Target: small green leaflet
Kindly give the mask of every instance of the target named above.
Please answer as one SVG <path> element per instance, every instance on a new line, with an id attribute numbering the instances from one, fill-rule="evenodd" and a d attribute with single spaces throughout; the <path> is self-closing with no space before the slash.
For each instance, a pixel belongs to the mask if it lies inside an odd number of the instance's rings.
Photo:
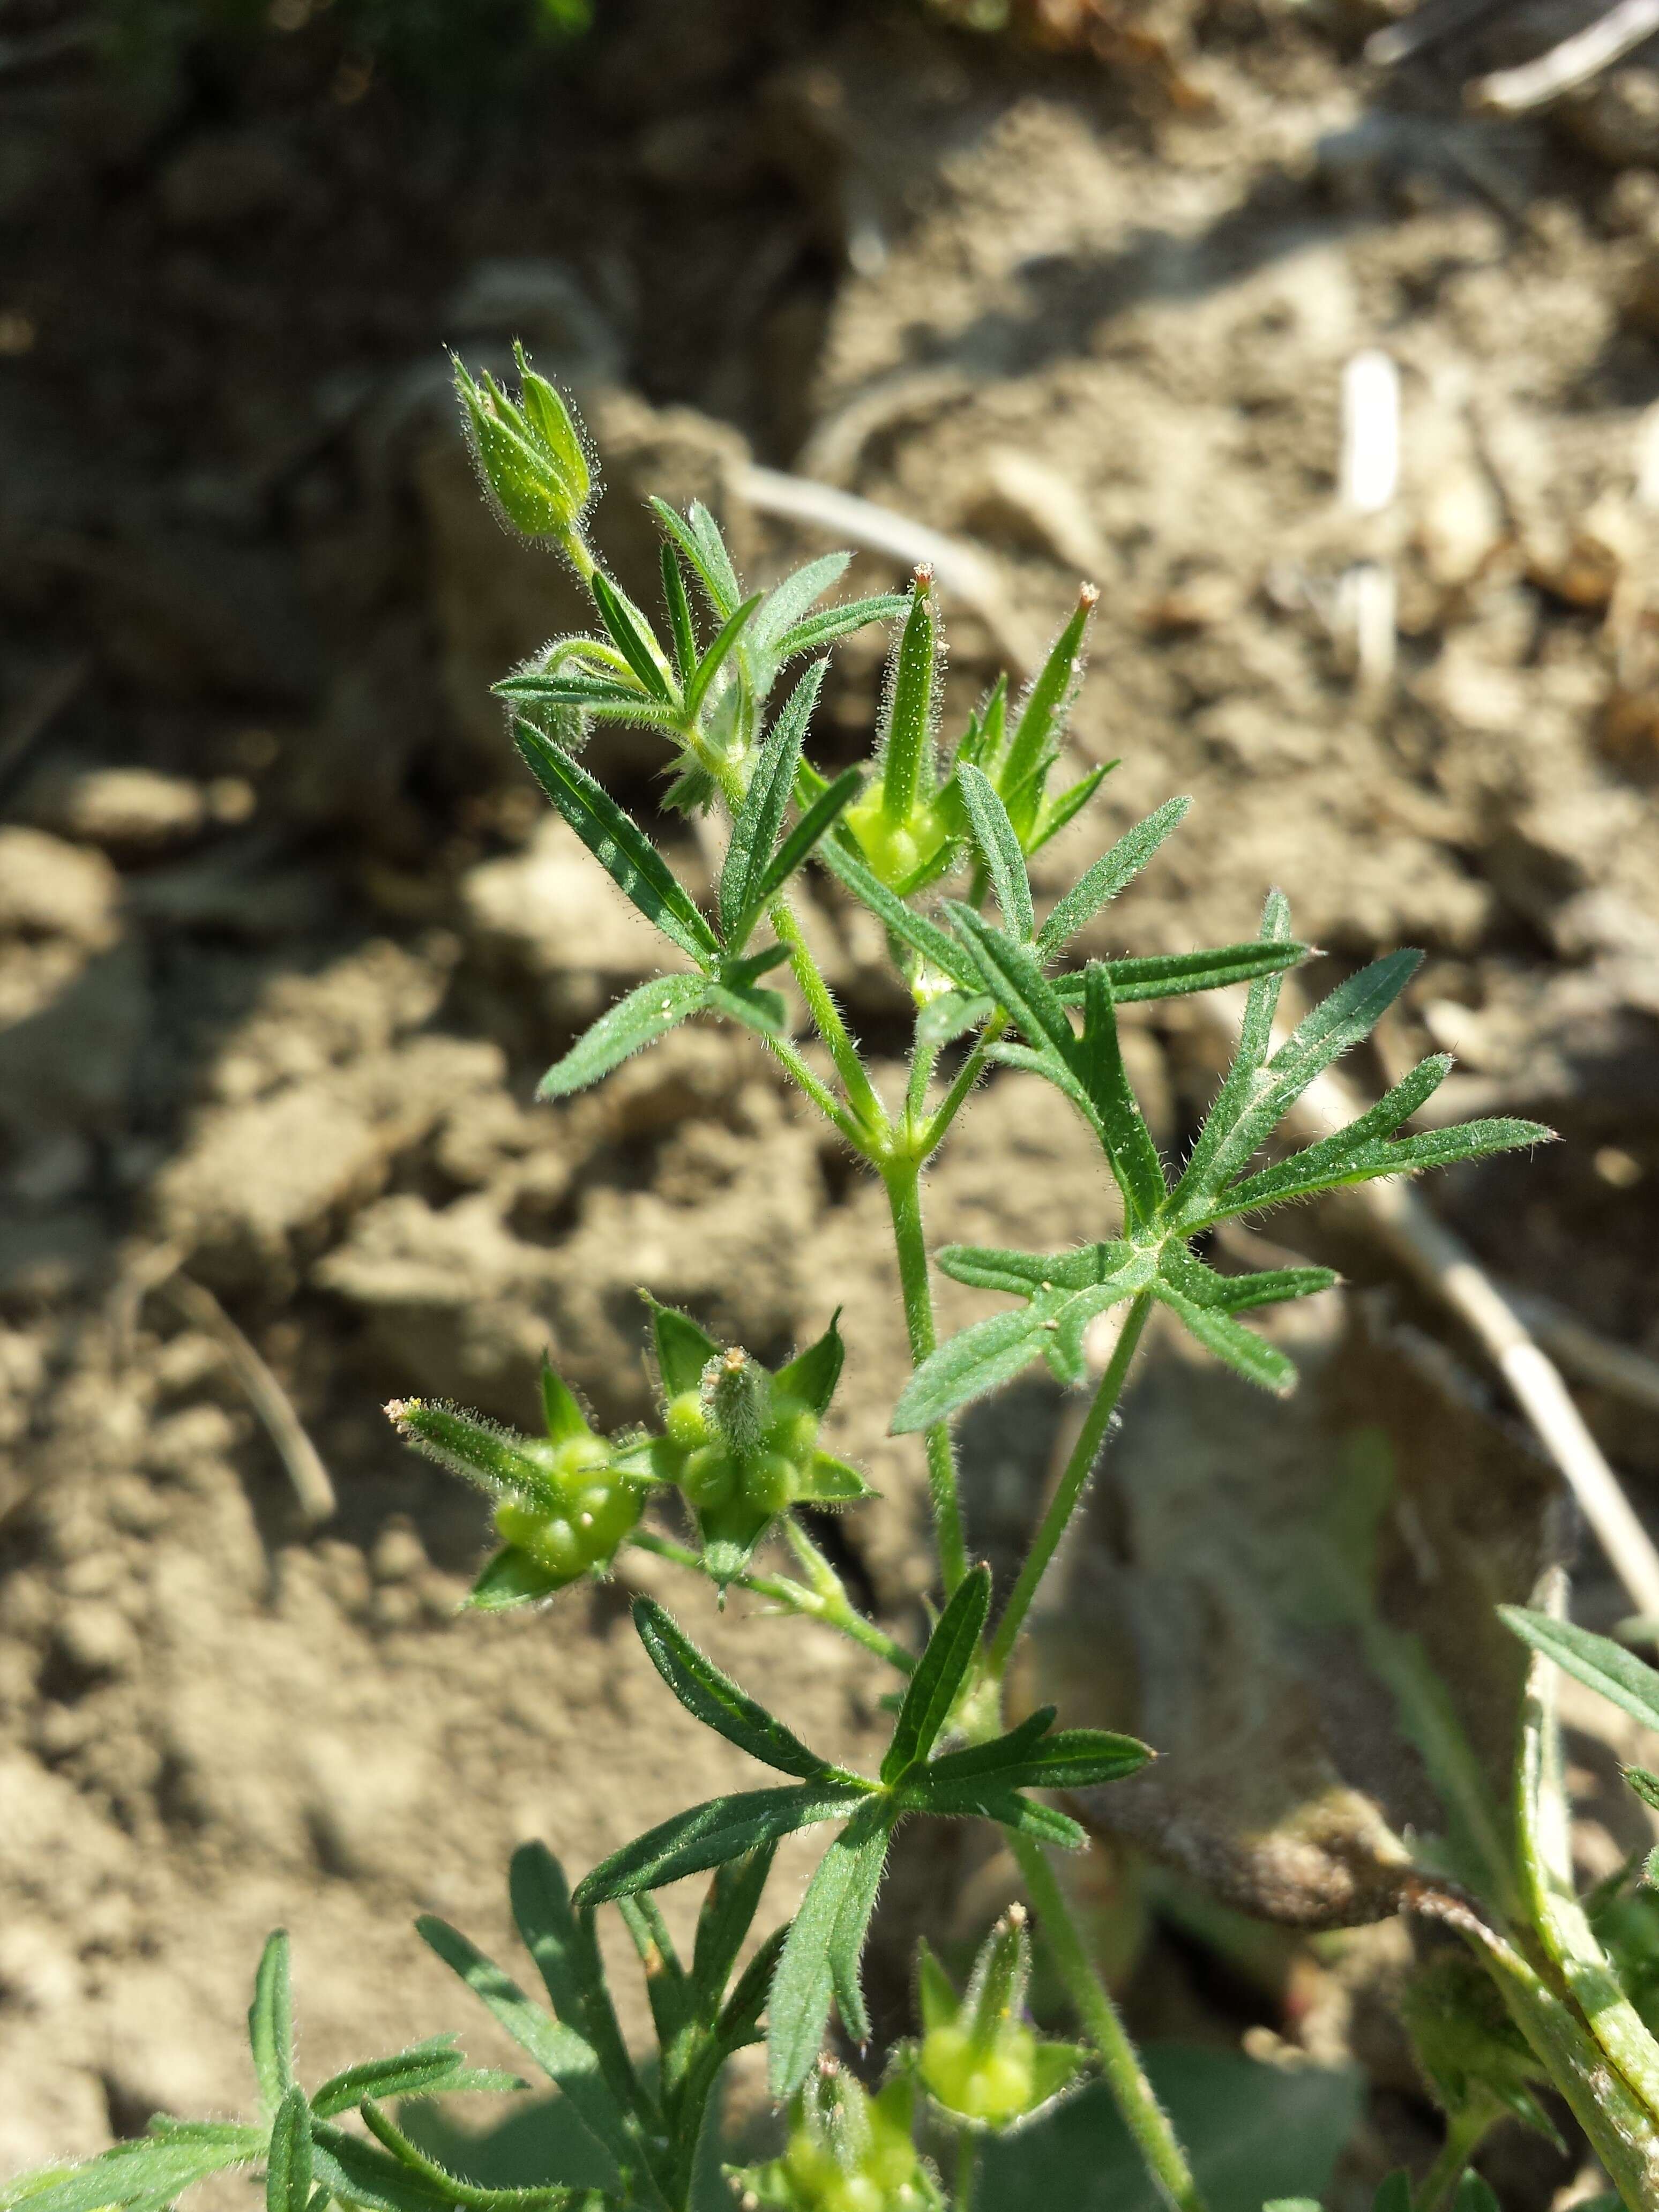
<path id="1" fill-rule="evenodd" d="M 677 1698 L 693 1717 L 764 1764 L 810 1783 L 859 1784 L 860 1780 L 812 1752 L 763 1707 L 748 1696 L 690 1642 L 662 1607 L 642 1595 L 635 1599 L 633 1609 L 634 1624 L 652 1662 Z"/>
<path id="2" fill-rule="evenodd" d="M 820 691 L 827 663 L 818 659 L 805 672 L 758 750 L 748 788 L 732 821 L 730 842 L 718 889 L 720 924 L 729 951 L 738 952 L 764 901 L 766 878 L 782 823 L 793 795 L 807 724 Z"/>
<path id="3" fill-rule="evenodd" d="M 1056 904 L 1036 939 L 1040 957 L 1054 958 L 1103 907 L 1118 895 L 1146 865 L 1191 808 L 1190 798 L 1172 799 L 1126 833 Z"/>
<path id="4" fill-rule="evenodd" d="M 989 1568 L 982 1563 L 970 1570 L 944 1608 L 920 1662 L 908 1679 L 893 1736 L 880 1770 L 882 1783 L 890 1786 L 902 1781 L 915 1765 L 927 1759 L 959 1696 L 976 1658 L 990 1604 L 991 1583 Z"/>
<path id="5" fill-rule="evenodd" d="M 591 2046 L 619 2112 L 634 2112 L 641 2105 L 641 2091 L 611 2003 L 591 1917 L 575 1915 L 562 1866 L 544 1845 L 532 1842 L 514 1852 L 509 1873 L 509 1893 L 514 1920 L 524 1945 L 534 1961 L 559 2021 L 576 2030 Z"/>
<path id="6" fill-rule="evenodd" d="M 289 1937 L 285 1930 L 278 1929 L 268 1936 L 257 1972 L 248 2021 L 250 2043 L 262 2111 L 272 2119 L 294 2082 L 292 2006 Z"/>
<path id="7" fill-rule="evenodd" d="M 1621 1645 L 1568 1621 L 1556 1620 L 1545 1613 L 1510 1605 L 1498 1606 L 1498 1616 L 1517 1638 L 1553 1660 L 1581 1683 L 1604 1696 L 1646 1728 L 1659 1730 L 1659 1673 Z"/>
<path id="8" fill-rule="evenodd" d="M 832 2000 L 839 2000 L 848 2032 L 860 2040 L 868 2038 L 869 2026 L 859 1981 L 859 1960 L 884 1864 L 896 1810 L 879 1799 L 868 1804 L 831 1843 L 812 1878 L 780 1954 L 768 1999 L 769 2086 L 775 2099 L 788 2097 L 801 2085 L 822 2047 Z"/>
<path id="9" fill-rule="evenodd" d="M 721 950 L 711 927 L 640 830 L 594 779 L 532 726 L 520 717 L 514 725 L 518 749 L 550 801 L 634 904 L 671 940 L 705 969 L 718 965 Z"/>
<path id="10" fill-rule="evenodd" d="M 760 602 L 758 594 L 737 606 L 721 627 L 696 669 L 685 691 L 684 711 L 688 719 L 695 721 L 710 695 L 714 679 L 738 645 L 745 625 Z"/>
<path id="11" fill-rule="evenodd" d="M 296 2084 L 289 2090 L 276 2112 L 266 2152 L 266 2212 L 307 2212 L 312 2186 L 311 2112 L 304 2091 Z"/>
<path id="12" fill-rule="evenodd" d="M 635 988 L 606 1012 L 541 1079 L 535 1095 L 544 1101 L 568 1096 L 589 1086 L 711 1003 L 708 978 L 700 975 L 665 975 Z"/>
<path id="13" fill-rule="evenodd" d="M 605 2080 L 598 2055 L 583 2034 L 531 2002 L 508 1976 L 459 1931 L 434 1916 L 422 1915 L 415 1923 L 419 1935 L 484 2005 L 505 2031 L 568 2100 L 572 2108 L 594 2141 L 623 2170 L 639 2162 L 639 2149 L 630 2122 Z"/>
<path id="14" fill-rule="evenodd" d="M 574 1894 L 580 1909 L 642 1890 L 663 1887 L 690 1874 L 705 1870 L 797 1830 L 847 1814 L 868 1798 L 875 1786 L 862 1779 L 844 1784 L 809 1785 L 737 1794 L 707 1802 L 669 1820 L 611 1854 L 586 1876 Z"/>
<path id="15" fill-rule="evenodd" d="M 1022 943 L 1032 939 L 1035 923 L 1030 882 L 1021 843 L 997 790 L 980 769 L 966 763 L 957 770 L 957 781 L 1002 915 L 1005 928 Z"/>
<path id="16" fill-rule="evenodd" d="M 522 2089 L 526 2085 L 517 2078 L 497 2071 L 469 2069 L 452 2035 L 440 2035 L 382 2059 L 367 2061 L 343 2070 L 319 2086 L 310 2100 L 311 2112 L 320 2118 L 331 2118 L 352 2109 L 365 2098 L 420 2097 L 485 2090 L 504 2093 Z"/>

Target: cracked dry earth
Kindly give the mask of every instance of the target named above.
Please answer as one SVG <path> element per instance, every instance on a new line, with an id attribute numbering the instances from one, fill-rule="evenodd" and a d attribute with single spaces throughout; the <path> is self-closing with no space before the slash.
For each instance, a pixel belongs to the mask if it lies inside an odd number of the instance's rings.
<path id="1" fill-rule="evenodd" d="M 1459 1054 L 1454 1111 L 1534 1112 L 1569 1140 L 1536 1160 L 1442 1178 L 1432 1194 L 1487 1262 L 1613 1337 L 1659 1352 L 1659 823 L 1651 401 L 1657 143 L 1634 90 L 1500 134 L 1455 118 L 1431 83 L 1382 94 L 1340 58 L 1343 33 L 1223 7 L 1165 26 L 1199 105 L 1172 112 L 1078 57 L 1042 59 L 946 36 L 906 11 L 708 9 L 700 43 L 634 7 L 587 74 L 554 94 L 567 150 L 551 174 L 545 145 L 503 135 L 478 161 L 379 94 L 343 118 L 307 75 L 302 40 L 216 107 L 180 89 L 111 137 L 109 94 L 71 75 L 0 89 L 0 130 L 24 151 L 0 179 L 31 351 L 0 362 L 0 649 L 9 714 L 66 664 L 76 695 L 10 768 L 0 828 L 0 2171 L 103 2142 L 154 2108 L 222 2112 L 246 2094 L 239 2043 L 259 1940 L 294 1933 L 307 2066 L 456 2025 L 493 2050 L 406 1924 L 428 1907 L 507 1946 L 504 1868 L 512 1844 L 544 1836 L 578 1868 L 690 1799 L 752 1773 L 668 1703 L 627 1626 L 635 1586 L 672 1592 L 716 1658 L 762 1687 L 793 1728 L 852 1759 L 880 1738 L 881 1687 L 858 1656 L 811 1627 L 722 1615 L 653 1562 L 547 1617 L 457 1620 L 483 1520 L 471 1500 L 401 1453 L 379 1401 L 416 1390 L 530 1420 L 546 1346 L 606 1422 L 647 1404 L 637 1285 L 770 1358 L 844 1308 L 849 1369 L 833 1449 L 860 1462 L 880 1501 L 837 1524 L 848 1571 L 881 1613 L 913 1627 L 927 1575 L 920 1467 L 883 1429 L 904 1373 L 880 1199 L 781 1090 L 757 1049 L 720 1032 L 678 1034 L 600 1091 L 556 1111 L 529 1103 L 541 1066 L 657 955 L 513 772 L 486 686 L 575 615 L 568 587 L 498 536 L 448 422 L 439 343 L 490 356 L 516 331 L 586 401 L 610 487 L 599 536 L 629 586 L 651 591 L 640 501 L 703 496 L 763 582 L 820 542 L 759 513 L 744 492 L 752 458 L 823 478 L 971 538 L 994 563 L 1028 651 L 1060 620 L 1080 572 L 1102 586 L 1090 681 L 1073 725 L 1083 758 L 1122 757 L 1097 813 L 1042 857 L 1050 895 L 1103 842 L 1175 789 L 1194 794 L 1192 820 L 1088 949 L 1182 949 L 1249 933 L 1263 889 L 1282 884 L 1332 980 L 1374 951 L 1414 942 L 1428 958 L 1356 1079 L 1373 1088 L 1437 1048 Z M 1294 1325 L 1313 1381 L 1292 1416 L 1156 1345 L 1035 1665 L 1179 1756 L 1158 1771 L 1175 1802 L 1124 1814 L 1133 1842 L 1178 1836 L 1184 1876 L 1296 1917 L 1368 1835 L 1424 1811 L 1424 1784 L 1352 1650 L 1308 1622 L 1285 1531 L 1318 1533 L 1354 1438 L 1382 1433 L 1398 1493 L 1378 1527 L 1376 1584 L 1391 1618 L 1418 1625 L 1496 1768 L 1515 1680 L 1484 1622 L 1556 1541 L 1546 1474 L 1470 1351 L 1391 1278 L 1350 1227 L 1314 1211 L 1273 1233 L 1356 1285 Z M 992 1083 L 928 1187 L 930 1235 L 1032 1247 L 1099 1232 L 1112 1220 L 1100 1176 L 1059 1100 L 1013 1079 Z M 1371 1995 L 1398 1966 L 1314 1968 L 1316 2001 L 1218 1996 L 1144 1907 L 1142 1965 L 1130 1992 L 1142 2023 L 1237 2042 L 1240 2008 L 1321 2055 L 1358 2052 L 1376 2084 L 1374 2122 L 1401 2155 L 1432 2138 L 1414 2080 Z M 165 1287 L 167 1264 L 206 1285 L 278 1376 L 330 1468 L 337 1516 L 308 1531 L 220 1342 Z M 1363 530 L 1339 512 L 1337 392 L 1345 362 L 1368 344 L 1400 363 L 1404 483 L 1389 514 Z M 977 1538 L 1005 1562 L 1031 1510 L 1065 1409 L 1042 1389 L 967 1425 Z M 1161 1142 L 1192 1133 L 1219 1056 L 1194 1008 L 1140 1009 L 1126 1047 Z M 1397 688 L 1385 712 L 1362 714 L 1329 614 L 1343 569 L 1386 557 L 1399 576 Z M 879 945 L 820 885 L 807 922 L 857 1026 L 884 1065 L 902 1042 Z M 878 684 L 879 640 L 842 653 L 822 719 L 825 760 L 854 757 Z M 1628 1405 L 1587 1407 L 1650 1511 L 1659 1453 Z M 969 612 L 953 620 L 951 716 L 988 681 L 997 647 Z M 590 757 L 642 810 L 658 764 L 636 739 Z M 938 1865 L 901 1867 L 884 1917 L 941 1909 Z M 1604 1859 L 1627 1843 L 1610 1790 L 1583 1829 Z M 996 1901 L 995 1863 L 961 1869 L 963 1913 Z M 1584 1606 L 1611 1619 L 1619 1598 L 1588 1560 Z M 707 866 L 684 826 L 667 829 L 688 881 Z M 1547 2202 L 1548 2175 L 1516 2182 L 1517 2205 Z M 780 1911 L 811 1863 L 781 1860 Z M 946 1286 L 946 1325 L 983 1309 Z"/>

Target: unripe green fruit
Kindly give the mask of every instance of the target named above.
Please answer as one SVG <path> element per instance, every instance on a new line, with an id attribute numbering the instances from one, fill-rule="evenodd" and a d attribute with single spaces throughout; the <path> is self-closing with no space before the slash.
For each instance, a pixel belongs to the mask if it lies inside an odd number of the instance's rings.
<path id="1" fill-rule="evenodd" d="M 810 1407 L 799 1400 L 779 1395 L 774 1401 L 774 1412 L 763 1435 L 768 1449 L 781 1454 L 806 1470 L 817 1447 L 819 1421 Z"/>
<path id="2" fill-rule="evenodd" d="M 745 1470 L 744 1486 L 744 1498 L 757 1510 L 775 1515 L 785 1510 L 793 1502 L 798 1469 L 793 1460 L 777 1451 L 768 1451 Z"/>
<path id="3" fill-rule="evenodd" d="M 923 2039 L 920 2069 L 927 2088 L 940 2106 L 961 2117 L 994 2126 L 1004 2124 L 1030 2110 L 1034 2101 L 1034 2037 L 1030 2030 L 1011 2023 L 998 2034 L 989 2048 L 974 2043 L 964 2028 L 951 2024 L 934 2028 Z"/>
<path id="4" fill-rule="evenodd" d="M 686 1451 L 693 1451 L 708 1442 L 710 1427 L 699 1391 L 693 1390 L 679 1394 L 668 1403 L 665 1417 L 665 1430 L 668 1437 L 675 1445 Z"/>
<path id="5" fill-rule="evenodd" d="M 581 1472 L 594 1472 L 592 1454 L 575 1445 L 567 1448 L 585 1462 L 563 1485 L 567 1501 L 562 1511 L 546 1515 L 516 1501 L 499 1504 L 495 1514 L 495 1528 L 504 1541 L 523 1551 L 561 1581 L 573 1581 L 595 1567 L 607 1565 L 641 1516 L 643 1495 L 629 1483 L 603 1478 L 581 1481 Z"/>
<path id="6" fill-rule="evenodd" d="M 688 1458 L 680 1484 L 690 1504 L 704 1510 L 724 1504 L 731 1498 L 737 1487 L 738 1468 L 729 1452 L 720 1444 L 708 1444 L 692 1452 Z"/>
<path id="7" fill-rule="evenodd" d="M 921 856 L 916 838 L 906 823 L 891 823 L 882 812 L 880 785 L 873 785 L 869 797 L 847 809 L 847 820 L 872 871 L 889 886 L 907 880 L 918 866 Z"/>

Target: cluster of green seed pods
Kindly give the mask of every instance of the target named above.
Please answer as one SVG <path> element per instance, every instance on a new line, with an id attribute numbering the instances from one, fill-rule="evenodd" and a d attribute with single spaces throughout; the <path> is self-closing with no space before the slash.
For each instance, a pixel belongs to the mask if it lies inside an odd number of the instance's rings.
<path id="1" fill-rule="evenodd" d="M 550 1365 L 543 1368 L 544 1437 L 518 1435 L 484 1418 L 433 1400 L 394 1401 L 386 1410 L 404 1440 L 495 1498 L 495 1527 L 502 1546 L 484 1566 L 468 1602 L 493 1610 L 548 1597 L 585 1576 L 603 1575 L 636 1529 L 653 1488 L 677 1488 L 696 1521 L 708 1572 L 723 1585 L 743 1571 L 769 1526 L 796 1505 L 838 1506 L 871 1494 L 859 1471 L 819 1448 L 819 1430 L 841 1371 L 844 1349 L 836 1323 L 794 1360 L 775 1373 L 741 1347 L 720 1346 L 686 1315 L 649 1300 L 663 1427 L 609 1439 L 592 1428 L 573 1393 Z"/>
<path id="2" fill-rule="evenodd" d="M 651 1302 L 654 1349 L 663 1401 L 663 1434 L 653 1447 L 652 1464 L 661 1478 L 681 1490 L 696 1518 L 708 1571 L 722 1583 L 742 1571 L 766 1529 L 778 1516 L 799 1504 L 838 1507 L 870 1494 L 857 1470 L 819 1448 L 819 1427 L 840 1376 L 844 1350 L 836 1322 L 793 1361 L 775 1373 L 740 1346 L 722 1347 L 685 1315 Z"/>

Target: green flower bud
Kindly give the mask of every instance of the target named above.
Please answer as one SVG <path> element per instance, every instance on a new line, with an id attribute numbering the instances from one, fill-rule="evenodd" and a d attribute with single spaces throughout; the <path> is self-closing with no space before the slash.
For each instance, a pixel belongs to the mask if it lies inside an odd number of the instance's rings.
<path id="1" fill-rule="evenodd" d="M 1042 2039 L 1022 2015 L 1030 1970 L 1030 1946 L 1024 1911 L 1015 1906 L 992 1931 L 976 1960 L 966 1993 L 960 2000 L 926 1945 L 921 1948 L 920 1994 L 924 2033 L 912 2053 L 917 2073 L 934 2103 L 957 2122 L 988 2130 L 1002 2130 L 1029 2118 L 1073 2084 L 1087 2060 L 1081 2047 Z"/>
<path id="2" fill-rule="evenodd" d="M 851 2076 L 826 2060 L 791 2107 L 789 2135 L 782 2157 L 764 2166 L 732 2174 L 744 2190 L 745 2200 L 786 2212 L 944 2212 L 936 2178 L 915 2149 L 912 2136 L 914 2102 L 908 2082 L 896 2075 L 873 2098 Z"/>
<path id="3" fill-rule="evenodd" d="M 514 404 L 489 372 L 476 381 L 458 358 L 453 362 L 455 383 L 478 467 L 505 521 L 529 538 L 568 542 L 575 535 L 592 490 L 591 471 L 576 423 L 555 387 L 532 370 L 521 345 L 514 352 L 520 377 L 520 395 Z"/>
<path id="4" fill-rule="evenodd" d="M 484 1418 L 424 1400 L 397 1401 L 386 1411 L 405 1438 L 427 1455 L 490 1492 L 497 1499 L 494 1524 L 507 1549 L 495 1554 L 482 1574 L 471 1602 L 497 1607 L 542 1599 L 585 1575 L 604 1571 L 641 1519 L 645 1493 L 633 1446 L 625 1468 L 618 1466 L 618 1449 L 590 1429 L 574 1395 L 549 1367 L 543 1375 L 543 1401 L 548 1433 L 544 1438 L 518 1436 Z"/>

